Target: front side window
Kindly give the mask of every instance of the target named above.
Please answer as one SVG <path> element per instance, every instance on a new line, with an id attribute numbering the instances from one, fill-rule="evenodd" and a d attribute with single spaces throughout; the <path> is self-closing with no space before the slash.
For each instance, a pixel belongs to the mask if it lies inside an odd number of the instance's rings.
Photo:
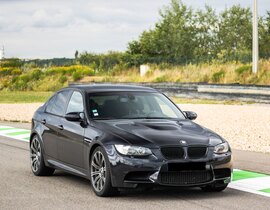
<path id="1" fill-rule="evenodd" d="M 161 119 L 185 119 L 185 118 L 181 111 L 168 99 L 162 94 L 158 93 L 132 92 L 113 92 L 111 93 L 99 93 L 93 94 L 88 96 L 89 103 L 90 105 L 89 109 L 91 118 L 98 119 Z"/>
<path id="2" fill-rule="evenodd" d="M 49 113 L 57 115 L 62 116 L 64 115 L 65 109 L 67 102 L 68 99 L 70 95 L 70 91 L 66 90 L 67 91 L 62 91 L 58 93 L 55 97 L 54 101 L 51 103 L 53 103 L 50 108 L 49 110 L 47 106 L 46 112 L 47 111 Z"/>
<path id="3" fill-rule="evenodd" d="M 69 102 L 66 113 L 77 113 L 82 112 L 84 111 L 83 104 L 83 99 L 82 95 L 78 91 L 74 91 Z"/>

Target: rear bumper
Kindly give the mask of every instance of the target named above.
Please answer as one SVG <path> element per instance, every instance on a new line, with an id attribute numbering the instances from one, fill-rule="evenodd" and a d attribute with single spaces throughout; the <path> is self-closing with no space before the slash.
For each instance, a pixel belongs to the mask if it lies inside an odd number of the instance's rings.
<path id="1" fill-rule="evenodd" d="M 231 179 L 232 163 L 231 152 L 217 156 L 209 151 L 207 157 L 196 159 L 167 160 L 163 157 L 158 149 L 152 150 L 154 154 L 146 158 L 136 158 L 119 155 L 113 145 L 109 145 L 104 147 L 107 152 L 111 167 L 112 184 L 114 187 L 125 188 L 135 188 L 139 185 L 144 184 L 148 184 L 168 186 L 187 187 L 204 186 L 216 182 L 229 183 Z"/>

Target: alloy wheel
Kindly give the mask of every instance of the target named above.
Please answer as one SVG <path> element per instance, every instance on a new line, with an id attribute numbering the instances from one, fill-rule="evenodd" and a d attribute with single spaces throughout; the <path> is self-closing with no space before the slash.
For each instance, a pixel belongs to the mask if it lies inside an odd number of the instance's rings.
<path id="1" fill-rule="evenodd" d="M 39 140 L 38 141 L 37 137 L 34 137 L 31 143 L 30 150 L 31 167 L 32 168 L 33 172 L 37 172 L 39 170 L 41 159 L 41 148 Z"/>
<path id="2" fill-rule="evenodd" d="M 102 190 L 104 187 L 106 179 L 106 164 L 104 156 L 100 151 L 97 151 L 93 156 L 93 157 L 91 161 L 91 178 L 92 184 L 95 190 L 98 192 L 102 191 Z"/>

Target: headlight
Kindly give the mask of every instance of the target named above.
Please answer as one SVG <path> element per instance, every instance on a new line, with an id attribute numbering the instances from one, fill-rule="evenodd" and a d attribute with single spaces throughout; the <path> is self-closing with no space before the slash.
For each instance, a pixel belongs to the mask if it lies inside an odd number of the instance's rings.
<path id="1" fill-rule="evenodd" d="M 150 149 L 148 148 L 137 146 L 133 146 L 119 145 L 115 145 L 116 150 L 121 154 L 123 155 L 138 156 L 144 156 L 151 155 L 152 153 Z"/>
<path id="2" fill-rule="evenodd" d="M 228 152 L 229 150 L 229 146 L 227 142 L 221 144 L 219 144 L 214 147 L 214 153 L 218 154 L 222 154 Z"/>

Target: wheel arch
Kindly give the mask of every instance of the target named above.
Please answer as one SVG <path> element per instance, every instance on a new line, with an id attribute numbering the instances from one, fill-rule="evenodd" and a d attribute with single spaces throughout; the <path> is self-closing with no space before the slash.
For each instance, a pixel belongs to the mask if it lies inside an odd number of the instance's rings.
<path id="1" fill-rule="evenodd" d="M 42 150 L 45 155 L 46 155 L 44 148 L 44 143 L 41 137 L 38 132 L 34 131 L 33 131 L 30 136 L 29 143 L 29 147 L 30 147 L 34 136 L 37 136 L 39 139 L 42 146 L 41 147 Z"/>
<path id="2" fill-rule="evenodd" d="M 36 131 L 35 133 L 34 131 L 33 133 L 31 133 L 29 141 L 30 141 L 30 144 L 32 140 L 35 135 L 37 135 Z"/>
<path id="3" fill-rule="evenodd" d="M 107 158 L 109 162 L 109 165 L 110 173 L 112 173 L 111 167 L 111 163 L 109 158 L 108 155 L 107 151 L 104 145 L 99 142 L 95 142 L 91 147 L 88 155 L 89 170 L 90 172 L 90 165 L 91 157 L 94 151 L 97 147 L 101 147 L 105 152 L 106 153 L 106 157 L 104 158 Z M 111 175 L 111 180 L 113 184 L 114 182 L 114 181 Z"/>
<path id="4" fill-rule="evenodd" d="M 90 164 L 91 158 L 91 157 L 95 149 L 100 146 L 101 147 L 103 147 L 101 144 L 96 142 L 96 143 L 93 144 L 90 149 L 88 157 L 88 161 Z"/>

